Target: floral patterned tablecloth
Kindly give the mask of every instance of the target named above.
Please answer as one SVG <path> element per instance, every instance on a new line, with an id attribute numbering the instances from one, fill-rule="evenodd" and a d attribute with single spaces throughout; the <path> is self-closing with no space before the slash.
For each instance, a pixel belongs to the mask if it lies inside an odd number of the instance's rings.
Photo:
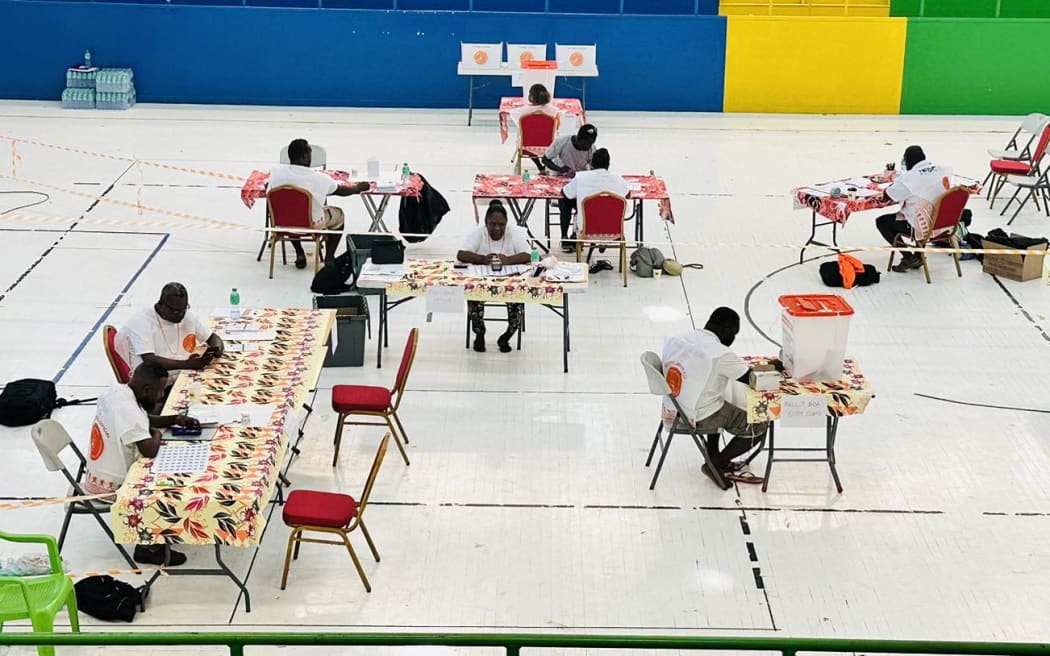
<path id="1" fill-rule="evenodd" d="M 501 97 L 498 117 L 501 139 L 501 143 L 505 143 L 509 135 L 508 125 L 510 112 L 525 106 L 527 101 L 521 96 Z M 580 99 L 564 98 L 554 98 L 550 103 L 562 114 L 569 114 L 577 117 L 579 124 L 584 124 L 586 120 Z"/>
<path id="2" fill-rule="evenodd" d="M 228 352 L 202 372 L 182 372 L 169 397 L 164 413 L 174 413 L 188 406 L 190 390 L 200 386 L 199 404 L 277 404 L 268 427 L 221 426 L 211 443 L 211 454 L 205 472 L 181 474 L 151 474 L 153 459 L 143 458 L 133 464 L 110 511 L 116 542 L 131 544 L 177 543 L 194 544 L 220 544 L 242 547 L 257 545 L 266 522 L 264 511 L 273 494 L 298 409 L 318 377 L 325 354 L 325 344 L 334 320 L 333 310 L 269 309 L 257 311 L 251 321 L 260 324 L 261 331 L 276 330 L 277 340 L 257 343 L 260 350 L 253 353 Z M 219 330 L 226 321 L 217 319 L 215 327 Z"/>
<path id="3" fill-rule="evenodd" d="M 562 198 L 562 188 L 572 179 L 564 176 L 536 176 L 526 185 L 521 175 L 505 174 L 476 174 L 472 196 L 475 201 L 480 198 L 489 199 L 497 198 L 522 199 L 555 199 Z M 637 201 L 654 200 L 659 201 L 659 214 L 662 219 L 674 223 L 674 217 L 666 184 L 663 179 L 656 176 L 623 175 L 624 180 L 631 184 L 639 185 L 638 189 L 631 190 L 628 194 L 628 199 Z"/>
<path id="4" fill-rule="evenodd" d="M 254 206 L 255 201 L 266 197 L 266 189 L 269 178 L 269 172 L 253 170 L 241 190 L 241 198 L 244 205 L 250 209 Z M 370 191 L 364 193 L 368 195 L 412 196 L 417 198 L 421 196 L 423 181 L 420 175 L 412 173 L 407 184 L 397 183 L 397 190 L 388 192 L 376 190 L 376 182 L 372 181 Z M 330 170 L 321 171 L 339 183 L 351 184 L 350 174 L 344 171 Z"/>
<path id="5" fill-rule="evenodd" d="M 843 365 L 843 374 L 840 380 L 805 383 L 793 379 L 783 374 L 780 389 L 776 391 L 759 392 L 747 386 L 747 422 L 765 422 L 777 419 L 781 411 L 781 398 L 785 395 L 797 396 L 808 395 L 826 395 L 828 403 L 828 415 L 845 416 L 863 413 L 874 394 L 867 380 L 861 372 L 855 359 L 846 358 Z M 744 358 L 750 367 L 768 363 L 769 357 L 749 356 Z"/>
<path id="6" fill-rule="evenodd" d="M 799 188 L 792 191 L 793 209 L 811 209 L 818 215 L 835 222 L 845 224 L 851 213 L 895 206 L 897 202 L 884 197 L 883 191 L 891 184 L 892 179 L 882 174 L 877 174 L 855 179 L 848 179 Z M 974 195 L 980 195 L 982 187 L 980 181 L 960 176 L 952 176 L 951 186 L 964 186 Z M 838 186 L 843 196 L 832 196 L 829 190 Z M 862 194 L 850 193 L 850 188 L 857 189 Z M 863 195 L 867 192 L 879 192 L 872 195 Z"/>
<path id="7" fill-rule="evenodd" d="M 559 305 L 563 302 L 564 288 L 563 284 L 547 282 L 528 273 L 511 277 L 472 277 L 463 274 L 453 268 L 452 261 L 436 260 L 408 260 L 406 272 L 402 279 L 387 287 L 387 294 L 394 296 L 420 296 L 426 293 L 427 288 L 434 286 L 462 286 L 466 300 L 498 302 L 536 303 Z"/>

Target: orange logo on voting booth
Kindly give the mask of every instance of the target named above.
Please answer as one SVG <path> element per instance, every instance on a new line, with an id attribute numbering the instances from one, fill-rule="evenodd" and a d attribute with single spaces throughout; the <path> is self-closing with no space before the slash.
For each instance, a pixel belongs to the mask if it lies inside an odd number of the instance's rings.
<path id="1" fill-rule="evenodd" d="M 191 353 L 195 351 L 197 347 L 197 339 L 195 335 L 191 334 L 186 336 L 183 340 L 182 344 L 183 348 L 186 352 Z"/>
<path id="2" fill-rule="evenodd" d="M 676 365 L 671 365 L 668 369 L 665 375 L 666 381 L 671 391 L 671 394 L 676 397 L 680 394 L 683 382 L 683 373 L 681 368 Z"/>
<path id="3" fill-rule="evenodd" d="M 474 53 L 473 59 L 477 65 L 483 65 L 487 63 L 488 59 L 488 55 L 484 50 L 479 50 Z"/>
<path id="4" fill-rule="evenodd" d="M 104 451 L 105 445 L 101 430 L 98 424 L 94 423 L 91 430 L 90 437 L 90 451 L 89 456 L 92 461 L 97 461 L 102 455 Z"/>
<path id="5" fill-rule="evenodd" d="M 520 63 L 524 64 L 526 62 L 532 61 L 535 59 L 533 54 L 527 51 L 523 51 L 519 57 Z"/>
<path id="6" fill-rule="evenodd" d="M 584 56 L 578 52 L 574 52 L 569 58 L 569 62 L 572 66 L 577 67 L 581 66 L 584 62 Z"/>

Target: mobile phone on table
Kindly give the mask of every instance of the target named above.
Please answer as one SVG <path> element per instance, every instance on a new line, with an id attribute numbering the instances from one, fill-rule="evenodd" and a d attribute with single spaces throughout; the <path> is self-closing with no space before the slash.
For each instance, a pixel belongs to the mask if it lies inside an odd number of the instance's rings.
<path id="1" fill-rule="evenodd" d="M 453 266 L 454 269 L 465 269 L 468 267 L 468 263 L 456 261 Z"/>
<path id="2" fill-rule="evenodd" d="M 175 425 L 171 427 L 171 434 L 177 436 L 200 436 L 202 433 L 202 429 L 200 426 L 194 427 L 187 427 Z"/>

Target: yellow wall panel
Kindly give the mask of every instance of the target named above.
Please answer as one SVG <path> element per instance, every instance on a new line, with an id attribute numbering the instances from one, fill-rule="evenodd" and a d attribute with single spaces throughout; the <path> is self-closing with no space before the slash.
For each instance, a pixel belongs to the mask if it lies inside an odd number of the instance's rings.
<path id="1" fill-rule="evenodd" d="M 903 18 L 869 18 L 728 16 L 724 110 L 731 112 L 898 114 L 900 106 L 907 21 Z"/>

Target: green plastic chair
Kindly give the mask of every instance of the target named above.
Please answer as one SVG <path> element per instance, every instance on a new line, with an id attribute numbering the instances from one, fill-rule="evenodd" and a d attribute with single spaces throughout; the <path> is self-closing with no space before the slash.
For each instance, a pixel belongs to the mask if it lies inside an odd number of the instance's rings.
<path id="1" fill-rule="evenodd" d="M 56 538 L 45 535 L 17 535 L 0 532 L 0 540 L 18 543 L 36 543 L 46 545 L 50 563 L 51 573 L 46 575 L 22 577 L 0 577 L 0 631 L 4 623 L 13 620 L 30 619 L 34 632 L 53 632 L 54 618 L 63 606 L 67 607 L 71 628 L 74 633 L 80 632 L 74 587 L 71 579 L 63 573 Z M 54 646 L 37 646 L 39 656 L 54 656 Z"/>

